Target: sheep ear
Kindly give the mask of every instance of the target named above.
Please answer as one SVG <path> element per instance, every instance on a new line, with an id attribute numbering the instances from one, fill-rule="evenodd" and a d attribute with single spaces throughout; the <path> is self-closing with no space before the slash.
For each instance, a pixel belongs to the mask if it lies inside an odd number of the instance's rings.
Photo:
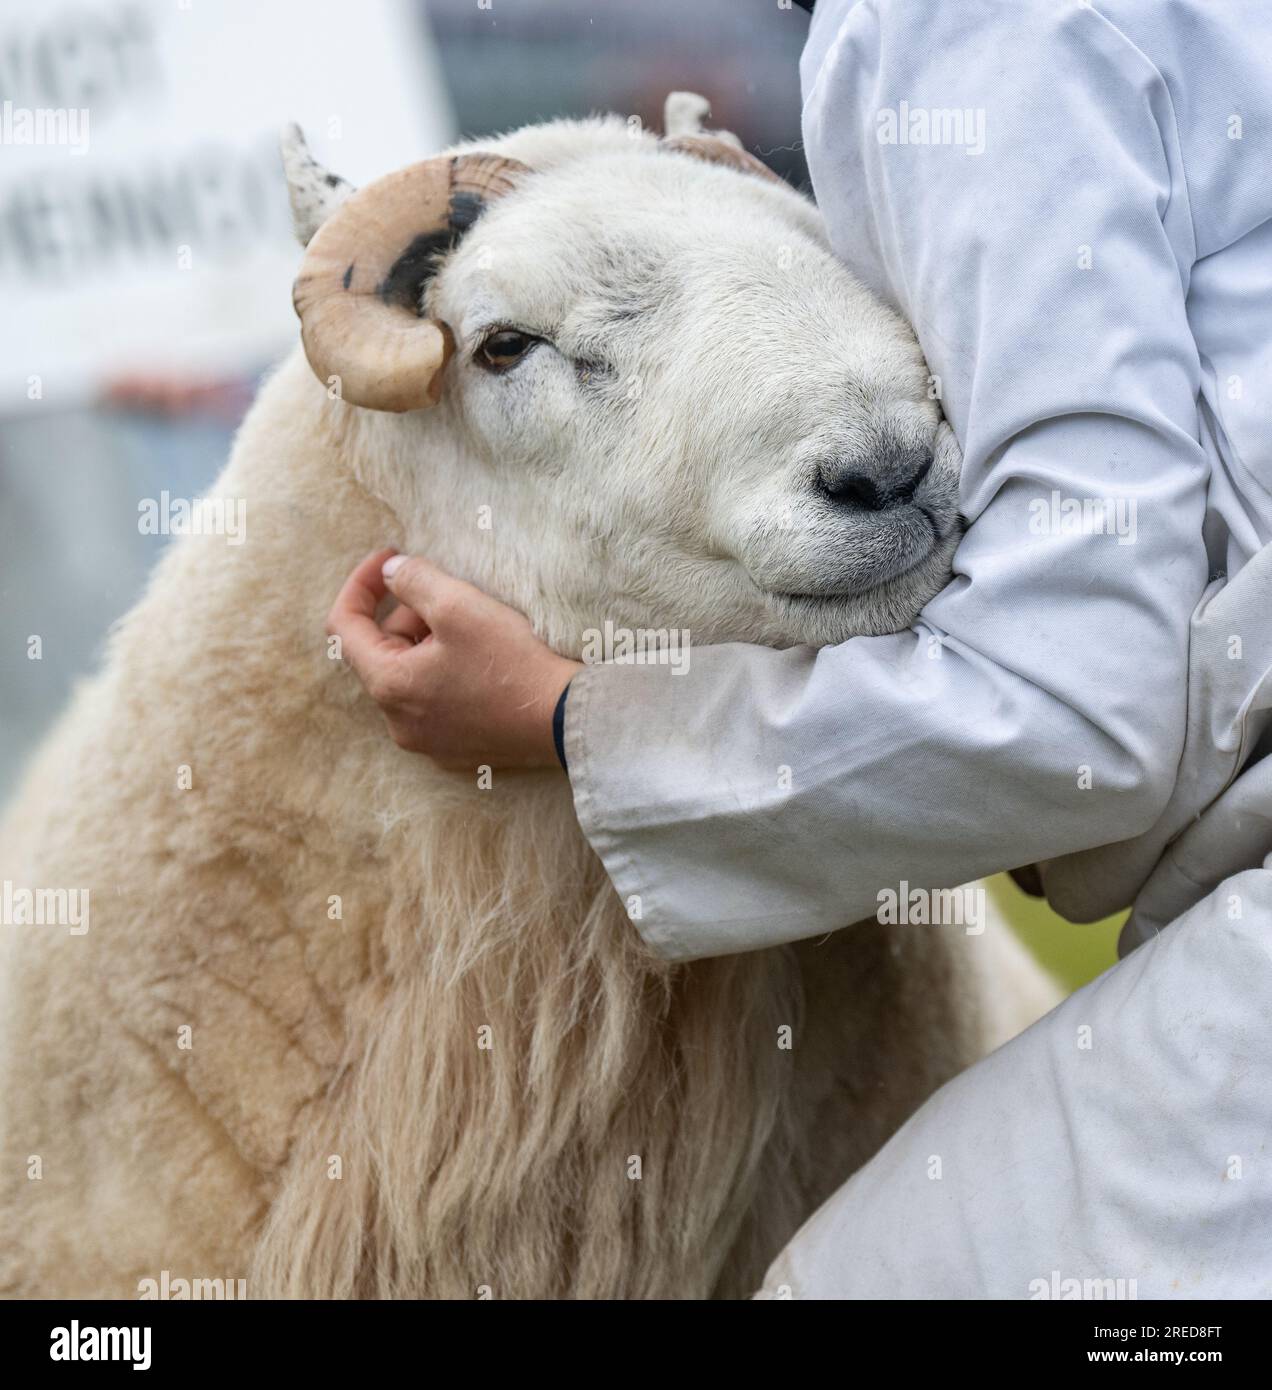
<path id="1" fill-rule="evenodd" d="M 669 137 L 696 135 L 703 133 L 705 120 L 711 114 L 708 100 L 700 94 L 675 90 L 667 95 L 664 106 L 664 134 Z"/>
<path id="2" fill-rule="evenodd" d="M 711 111 L 707 99 L 699 94 L 687 92 L 672 92 L 666 98 L 664 112 L 664 136 L 661 142 L 663 148 L 710 162 L 723 164 L 744 173 L 752 174 L 780 183 L 784 181 L 744 148 L 736 134 L 725 130 L 708 130 L 703 123 Z"/>
<path id="3" fill-rule="evenodd" d="M 280 135 L 280 149 L 288 187 L 294 232 L 300 245 L 305 247 L 322 224 L 345 200 L 355 190 L 349 182 L 325 169 L 312 156 L 299 125 L 292 123 L 284 127 Z"/>
<path id="4" fill-rule="evenodd" d="M 737 134 L 727 130 L 708 129 L 704 123 L 711 113 L 709 99 L 697 93 L 678 91 L 667 94 L 664 106 L 664 136 L 671 143 L 683 137 L 702 137 L 721 142 L 739 150 L 744 149 Z"/>

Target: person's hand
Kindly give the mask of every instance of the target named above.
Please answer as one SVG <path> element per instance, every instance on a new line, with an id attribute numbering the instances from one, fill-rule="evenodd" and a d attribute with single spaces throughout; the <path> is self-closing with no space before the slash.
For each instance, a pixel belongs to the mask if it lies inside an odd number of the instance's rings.
<path id="1" fill-rule="evenodd" d="M 327 632 L 340 639 L 342 654 L 385 715 L 393 741 L 451 768 L 558 766 L 551 724 L 559 696 L 581 665 L 554 652 L 536 636 L 525 616 L 424 560 L 385 550 L 372 553 L 348 577 L 328 617 Z M 379 624 L 375 611 L 388 591 L 400 604 Z"/>

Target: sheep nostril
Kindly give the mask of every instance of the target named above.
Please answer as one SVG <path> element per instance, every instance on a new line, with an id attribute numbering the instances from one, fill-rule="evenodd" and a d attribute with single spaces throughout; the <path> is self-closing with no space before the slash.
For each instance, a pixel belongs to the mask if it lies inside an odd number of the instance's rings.
<path id="1" fill-rule="evenodd" d="M 829 480 L 823 477 L 823 486 L 827 497 L 834 504 L 872 511 L 881 510 L 887 505 L 886 498 L 874 480 L 865 474 L 847 473 Z"/>
<path id="2" fill-rule="evenodd" d="M 925 451 L 901 466 L 893 459 L 875 475 L 856 471 L 844 471 L 834 465 L 823 466 L 819 473 L 822 493 L 833 504 L 861 511 L 880 511 L 909 504 L 933 465 L 933 454 Z"/>

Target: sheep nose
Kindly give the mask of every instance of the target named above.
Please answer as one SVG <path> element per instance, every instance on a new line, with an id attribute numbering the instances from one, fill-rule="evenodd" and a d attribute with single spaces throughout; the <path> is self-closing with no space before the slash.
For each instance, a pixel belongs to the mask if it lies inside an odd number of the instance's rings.
<path id="1" fill-rule="evenodd" d="M 825 461 L 819 468 L 821 486 L 827 498 L 835 504 L 857 510 L 882 511 L 909 503 L 932 466 L 933 456 L 930 450 L 924 449 L 903 454 L 891 453 L 867 471 L 858 466 L 838 460 Z"/>

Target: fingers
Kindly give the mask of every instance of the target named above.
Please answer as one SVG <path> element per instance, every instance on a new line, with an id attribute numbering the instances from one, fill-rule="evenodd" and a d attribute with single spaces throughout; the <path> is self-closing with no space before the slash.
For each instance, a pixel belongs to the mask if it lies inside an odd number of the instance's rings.
<path id="1" fill-rule="evenodd" d="M 432 563 L 420 557 L 395 555 L 386 565 L 383 579 L 389 591 L 422 618 L 428 629 L 435 631 L 444 630 L 472 601 L 487 597 L 473 586 L 454 578 Z"/>
<path id="2" fill-rule="evenodd" d="M 429 632 L 428 626 L 423 619 L 408 606 L 400 603 L 381 623 L 382 630 L 388 634 L 404 637 L 413 644 L 421 641 Z"/>
<path id="3" fill-rule="evenodd" d="M 375 620 L 375 612 L 386 591 L 382 573 L 383 564 L 394 553 L 390 550 L 380 550 L 366 557 L 346 580 L 328 616 L 327 631 L 340 639 L 342 654 L 364 680 L 381 669 L 394 654 L 413 646 L 412 640 L 398 632 L 385 632 Z"/>
<path id="4" fill-rule="evenodd" d="M 444 631 L 470 642 L 472 625 L 483 603 L 498 611 L 504 608 L 474 587 L 456 579 L 427 560 L 382 549 L 367 556 L 346 580 L 328 616 L 327 632 L 340 638 L 342 655 L 378 703 L 385 707 L 398 702 L 406 690 L 418 691 L 438 658 L 438 649 L 429 642 L 427 654 L 421 642 Z M 388 592 L 400 603 L 382 622 L 376 622 L 376 611 Z M 404 665 L 403 655 L 418 650 L 418 657 Z M 514 621 L 525 622 L 518 614 Z"/>

